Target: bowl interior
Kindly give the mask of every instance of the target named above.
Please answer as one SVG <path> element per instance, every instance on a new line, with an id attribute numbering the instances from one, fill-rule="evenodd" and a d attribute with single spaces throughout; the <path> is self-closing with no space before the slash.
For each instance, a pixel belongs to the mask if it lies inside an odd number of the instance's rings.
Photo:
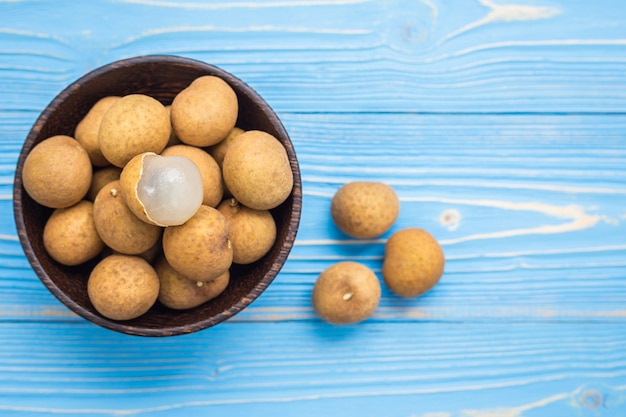
<path id="1" fill-rule="evenodd" d="M 295 239 L 301 212 L 301 179 L 295 151 L 286 131 L 277 116 L 262 98 L 243 82 L 225 71 L 203 62 L 173 56 L 148 56 L 119 61 L 100 68 L 86 75 L 62 91 L 42 113 L 27 137 L 18 161 L 14 189 L 14 211 L 18 234 L 26 255 L 39 278 L 54 295 L 74 312 L 99 325 L 119 332 L 147 336 L 167 336 L 194 332 L 217 324 L 242 310 L 261 294 L 276 276 L 286 259 Z M 230 285 L 219 297 L 194 309 L 179 311 L 171 310 L 157 303 L 149 312 L 138 318 L 127 321 L 114 321 L 104 318 L 94 309 L 87 296 L 87 281 L 89 272 L 98 260 L 76 267 L 68 267 L 55 262 L 44 250 L 42 235 L 44 225 L 52 210 L 41 206 L 29 197 L 22 185 L 21 171 L 26 156 L 33 146 L 51 136 L 61 134 L 73 136 L 75 127 L 88 111 L 100 98 L 111 95 L 120 96 L 137 93 L 150 95 L 166 105 L 171 103 L 176 94 L 201 75 L 216 75 L 228 82 L 237 94 L 239 102 L 238 126 L 245 130 L 257 129 L 270 133 L 280 140 L 287 150 L 294 177 L 294 187 L 289 199 L 271 212 L 277 222 L 277 237 L 275 245 L 265 257 L 252 265 L 232 265 Z"/>

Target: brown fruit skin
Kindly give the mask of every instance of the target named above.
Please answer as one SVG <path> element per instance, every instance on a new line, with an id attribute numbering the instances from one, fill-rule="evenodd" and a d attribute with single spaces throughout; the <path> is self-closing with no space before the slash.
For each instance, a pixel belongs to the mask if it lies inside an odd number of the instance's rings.
<path id="1" fill-rule="evenodd" d="M 113 320 L 129 320 L 140 316 L 147 312 L 156 302 L 159 291 L 159 279 L 155 270 L 150 264 L 140 257 L 124 255 L 110 255 L 98 263 L 92 271 L 89 277 L 87 286 L 89 299 L 97 311 L 104 316 Z"/>
<path id="2" fill-rule="evenodd" d="M 388 231 L 398 217 L 400 204 L 397 196 L 393 189 L 387 185 L 379 182 L 356 181 L 346 184 L 339 189 L 334 196 L 331 203 L 331 215 L 336 226 L 343 232 L 352 237 L 366 239 L 378 237 Z"/>
<path id="3" fill-rule="evenodd" d="M 120 181 L 113 181 L 103 187 L 94 201 L 94 219 L 97 231 L 107 246 L 120 253 L 130 255 L 138 255 L 152 248 L 162 235 L 162 228 L 146 223 L 135 216 L 129 209 L 121 195 Z"/>
<path id="4" fill-rule="evenodd" d="M 202 178 L 203 188 L 203 200 L 202 204 L 212 207 L 216 207 L 222 201 L 223 193 L 222 176 L 220 168 L 211 155 L 204 150 L 193 146 L 180 144 L 166 148 L 161 154 L 163 156 L 170 156 L 174 155 L 187 157 L 194 163 L 200 172 Z"/>
<path id="5" fill-rule="evenodd" d="M 75 139 L 84 147 L 88 154 L 93 165 L 99 167 L 110 165 L 110 163 L 103 155 L 100 149 L 98 137 L 101 120 L 104 114 L 114 102 L 121 98 L 117 96 L 109 96 L 101 99 L 91 108 L 87 114 L 77 125 L 75 131 Z"/>
<path id="6" fill-rule="evenodd" d="M 248 207 L 259 210 L 269 210 L 278 206 L 288 198 L 293 188 L 293 175 L 287 153 L 280 141 L 268 133 L 253 130 L 241 134 L 235 137 L 229 147 L 223 162 L 223 172 L 224 180 L 229 191 L 240 203 Z"/>
<path id="7" fill-rule="evenodd" d="M 211 155 L 217 163 L 220 168 L 222 168 L 224 158 L 230 145 L 235 137 L 239 136 L 241 134 L 245 132 L 242 128 L 234 127 L 228 134 L 225 139 L 224 139 L 215 145 L 209 147 L 207 150 Z"/>
<path id="8" fill-rule="evenodd" d="M 151 248 L 143 252 L 132 256 L 137 256 L 142 258 L 152 265 L 157 258 L 157 257 L 162 255 L 162 248 L 161 239 L 159 239 Z M 118 252 L 107 246 L 106 245 L 102 253 L 102 258 L 112 255 L 116 254 L 121 255 L 125 254 Z"/>
<path id="9" fill-rule="evenodd" d="M 132 94 L 123 97 L 113 103 L 102 118 L 99 131 L 99 143 L 100 149 L 105 158 L 114 165 L 122 168 L 136 155 L 146 152 L 160 153 L 168 143 L 171 131 L 171 125 L 168 112 L 162 104 L 154 98 L 141 94 Z"/>
<path id="10" fill-rule="evenodd" d="M 348 262 L 340 262 L 329 267 L 320 274 L 313 288 L 312 300 L 314 309 L 319 316 L 325 321 L 334 324 L 348 324 L 360 322 L 371 316 L 378 306 L 381 295 L 381 288 L 380 283 L 373 271 L 364 265 L 356 262 L 346 261 Z"/>
<path id="11" fill-rule="evenodd" d="M 126 204 L 132 213 L 140 220 L 151 225 L 157 226 L 161 226 L 148 217 L 148 216 L 143 205 L 137 196 L 137 184 L 141 177 L 143 170 L 143 161 L 145 156 L 156 155 L 154 152 L 146 152 L 135 156 L 124 166 L 120 175 L 120 184 L 122 196 Z"/>
<path id="12" fill-rule="evenodd" d="M 202 205 L 198 210 L 195 215 L 182 225 L 166 227 L 163 236 L 163 249 L 165 257 L 170 265 L 181 274 L 192 280 L 205 282 L 214 280 L 228 270 L 232 264 L 233 254 L 232 246 L 229 240 L 229 233 L 227 220 L 217 209 Z"/>
<path id="13" fill-rule="evenodd" d="M 223 161 L 226 153 L 232 142 L 234 138 L 245 132 L 242 128 L 234 127 L 224 140 L 215 145 L 211 146 L 207 148 L 207 152 L 212 156 L 218 165 L 220 169 L 220 173 L 222 173 L 223 167 Z M 223 194 L 223 198 L 231 197 L 232 195 L 228 189 L 222 176 L 221 180 L 222 182 Z"/>
<path id="14" fill-rule="evenodd" d="M 35 146 L 28 154 L 23 165 L 22 178 L 24 188 L 30 197 L 38 203 L 49 208 L 62 208 L 69 207 L 81 201 L 88 191 L 92 180 L 92 166 L 88 154 L 78 142 L 69 136 L 57 135 L 46 139 Z"/>
<path id="15" fill-rule="evenodd" d="M 225 81 L 215 76 L 203 76 L 196 79 L 186 88 L 179 93 L 174 99 L 171 106 L 171 121 L 177 137 L 182 142 L 189 145 L 204 147 L 216 144 L 225 138 L 235 125 L 238 115 L 238 100 L 235 92 Z"/>
<path id="16" fill-rule="evenodd" d="M 200 282 L 189 279 L 179 273 L 175 270 L 167 263 L 166 259 L 162 257 L 156 262 L 155 269 L 160 279 L 160 287 L 158 299 L 163 305 L 172 309 L 181 310 L 193 308 L 215 298 L 223 292 L 228 285 L 231 272 L 227 271 L 212 281 L 206 282 Z"/>
<path id="17" fill-rule="evenodd" d="M 94 201 L 99 191 L 107 184 L 112 181 L 119 180 L 122 169 L 118 167 L 113 166 L 109 166 L 100 169 L 94 172 L 91 185 L 87 195 L 88 200 Z"/>
<path id="18" fill-rule="evenodd" d="M 249 264 L 257 261 L 267 254 L 274 244 L 276 237 L 276 225 L 274 219 L 268 210 L 255 210 L 239 204 L 234 198 L 223 201 L 217 208 L 226 218 L 228 223 L 230 240 L 233 247 L 233 263 L 242 264 Z"/>
<path id="19" fill-rule="evenodd" d="M 177 145 L 183 143 L 178 139 L 172 125 L 169 139 L 167 144 L 166 147 Z M 165 107 L 168 113 L 168 116 L 170 120 L 170 125 L 171 123 L 171 105 L 170 105 L 165 106 Z"/>
<path id="20" fill-rule="evenodd" d="M 445 259 L 444 253 L 441 247 L 434 237 L 425 230 L 417 228 L 407 228 L 394 233 L 388 240 L 386 244 L 382 273 L 384 281 L 391 291 L 402 297 L 409 298 L 416 297 L 425 293 L 434 287 L 439 281 L 444 271 Z"/>
<path id="21" fill-rule="evenodd" d="M 68 208 L 55 209 L 55 210 L 45 224 L 43 234 L 43 241 L 45 249 L 52 258 L 63 265 L 73 266 L 81 264 L 95 257 L 104 249 L 105 245 L 98 234 L 95 226 L 93 214 L 93 203 L 84 200 Z"/>

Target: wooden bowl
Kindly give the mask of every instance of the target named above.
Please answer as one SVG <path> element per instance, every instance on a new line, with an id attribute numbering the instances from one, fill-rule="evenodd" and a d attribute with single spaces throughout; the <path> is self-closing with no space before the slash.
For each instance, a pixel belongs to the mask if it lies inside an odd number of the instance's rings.
<path id="1" fill-rule="evenodd" d="M 169 336 L 190 333 L 213 326 L 237 314 L 257 298 L 274 279 L 286 260 L 295 240 L 301 212 L 302 197 L 300 172 L 296 155 L 291 140 L 276 114 L 254 90 L 234 76 L 214 66 L 199 61 L 173 56 L 145 56 L 118 61 L 94 70 L 73 83 L 60 93 L 44 110 L 30 131 L 19 156 L 14 185 L 14 214 L 20 241 L 30 263 L 42 282 L 60 301 L 77 314 L 98 325 L 122 333 L 145 336 Z M 87 293 L 88 276 L 97 259 L 81 266 L 69 267 L 57 263 L 45 251 L 42 237 L 44 225 L 52 210 L 38 204 L 28 196 L 22 185 L 22 169 L 26 156 L 36 144 L 53 135 L 73 135 L 76 126 L 98 99 L 109 95 L 122 96 L 134 93 L 147 94 L 159 100 L 165 105 L 170 104 L 176 94 L 201 75 L 215 75 L 226 81 L 237 93 L 239 104 L 238 126 L 245 130 L 262 130 L 277 137 L 287 150 L 294 178 L 294 186 L 290 197 L 272 212 L 277 224 L 277 239 L 271 251 L 262 259 L 251 265 L 233 265 L 229 287 L 218 297 L 194 309 L 182 311 L 171 310 L 158 303 L 141 317 L 127 321 L 114 321 L 101 316 L 90 303 Z"/>

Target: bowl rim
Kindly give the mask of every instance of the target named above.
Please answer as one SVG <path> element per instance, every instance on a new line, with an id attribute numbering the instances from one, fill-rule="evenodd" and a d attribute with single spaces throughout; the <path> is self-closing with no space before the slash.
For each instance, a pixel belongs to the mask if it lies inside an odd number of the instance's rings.
<path id="1" fill-rule="evenodd" d="M 107 329 L 130 335 L 159 337 L 188 334 L 208 328 L 227 320 L 247 307 L 263 292 L 276 277 L 283 266 L 294 244 L 301 216 L 302 196 L 302 183 L 299 165 L 293 144 L 283 124 L 269 104 L 251 87 L 239 78 L 217 66 L 195 59 L 174 55 L 142 55 L 110 62 L 92 70 L 72 82 L 57 94 L 40 114 L 30 129 L 19 154 L 14 177 L 13 192 L 13 213 L 19 240 L 30 264 L 39 279 L 58 300 L 76 314 L 93 323 Z M 217 314 L 190 324 L 152 328 L 133 325 L 123 321 L 115 321 L 94 313 L 83 307 L 58 287 L 39 262 L 26 231 L 22 201 L 24 192 L 21 168 L 27 155 L 35 145 L 35 140 L 43 126 L 67 96 L 72 94 L 84 84 L 106 73 L 117 70 L 121 67 L 138 64 L 161 64 L 163 63 L 195 67 L 211 75 L 217 75 L 238 91 L 244 93 L 256 103 L 261 104 L 267 117 L 278 132 L 287 151 L 294 179 L 294 184 L 290 197 L 292 201 L 291 214 L 284 242 L 270 267 L 263 276 L 245 296 L 225 310 Z"/>

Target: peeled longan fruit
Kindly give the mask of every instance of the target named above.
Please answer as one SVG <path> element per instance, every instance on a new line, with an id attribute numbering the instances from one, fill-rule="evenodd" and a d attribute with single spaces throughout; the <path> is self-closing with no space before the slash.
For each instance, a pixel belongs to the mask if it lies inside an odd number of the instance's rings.
<path id="1" fill-rule="evenodd" d="M 162 156 L 149 152 L 145 152 L 132 158 L 122 171 L 120 178 L 122 195 L 129 208 L 139 219 L 150 224 L 161 226 L 172 226 L 182 224 L 194 215 L 202 203 L 204 192 L 202 176 L 196 165 L 187 157 L 175 155 L 167 156 Z"/>
<path id="2" fill-rule="evenodd" d="M 172 309 L 180 310 L 194 308 L 220 295 L 228 286 L 230 275 L 228 270 L 214 280 L 206 282 L 193 281 L 180 274 L 168 264 L 165 258 L 160 258 L 156 264 L 155 269 L 159 277 L 160 283 L 160 287 L 158 299 L 163 305 Z"/>
<path id="3" fill-rule="evenodd" d="M 197 78 L 186 88 L 176 95 L 171 106 L 171 117 L 172 125 L 179 140 L 186 144 L 201 147 L 213 145 L 223 140 L 235 125 L 238 114 L 238 100 L 236 94 L 229 84 L 219 77 L 207 75 Z"/>
<path id="4" fill-rule="evenodd" d="M 286 200 L 291 193 L 293 186 L 293 176 L 287 152 L 281 142 L 273 136 L 265 132 L 252 130 L 241 134 L 233 139 L 224 158 L 223 165 L 223 172 L 224 180 L 228 189 L 239 202 L 248 207 L 259 210 L 268 210 L 276 207 Z"/>
<path id="5" fill-rule="evenodd" d="M 189 159 L 195 164 L 199 171 L 202 178 L 203 194 L 202 204 L 212 207 L 216 207 L 221 202 L 223 195 L 223 190 L 221 169 L 211 155 L 204 150 L 193 146 L 180 144 L 172 146 L 165 149 L 160 156 L 172 156 L 176 155 L 185 157 Z"/>
<path id="6" fill-rule="evenodd" d="M 170 138 L 171 126 L 168 112 L 162 104 L 154 98 L 141 94 L 132 94 L 123 97 L 113 103 L 102 117 L 99 132 L 99 146 L 104 157 L 114 165 L 122 168 L 136 155 L 146 152 L 160 153 L 166 146 Z"/>
<path id="7" fill-rule="evenodd" d="M 93 165 L 100 167 L 110 165 L 110 163 L 103 155 L 100 149 L 98 136 L 101 121 L 104 114 L 114 102 L 121 98 L 117 96 L 107 96 L 96 102 L 82 120 L 77 125 L 75 131 L 75 139 L 84 147 L 88 154 Z"/>
<path id="8" fill-rule="evenodd" d="M 398 198 L 393 189 L 386 184 L 375 182 L 358 181 L 345 184 L 339 189 L 334 196 L 331 203 L 331 215 L 336 226 L 347 235 L 357 238 L 373 238 L 381 235 L 391 228 L 398 215 L 400 206 Z"/>
<path id="9" fill-rule="evenodd" d="M 90 201 L 94 201 L 99 191 L 107 184 L 112 181 L 119 180 L 122 169 L 118 167 L 113 166 L 110 166 L 99 169 L 93 173 L 92 182 L 90 188 L 88 192 L 87 197 Z"/>
<path id="10" fill-rule="evenodd" d="M 222 202 L 217 209 L 226 217 L 228 224 L 230 241 L 233 247 L 233 262 L 239 264 L 250 264 L 262 258 L 272 247 L 276 238 L 276 225 L 274 219 L 268 210 L 256 210 L 243 206 L 236 199 L 232 198 Z"/>
<path id="11" fill-rule="evenodd" d="M 90 274 L 87 286 L 89 299 L 97 311 L 104 316 L 113 320 L 128 320 L 139 317 L 145 313 L 153 306 L 157 299 L 159 291 L 159 279 L 155 270 L 150 264 L 140 257 L 124 255 L 112 255 L 105 258 L 96 265 Z"/>
<path id="12" fill-rule="evenodd" d="M 43 244 L 48 254 L 56 261 L 64 265 L 73 266 L 81 264 L 93 258 L 101 252 L 105 246 L 96 229 L 93 214 L 93 203 L 86 201 L 82 201 L 68 208 L 61 208 L 55 210 L 45 224 L 43 234 Z"/>
<path id="13" fill-rule="evenodd" d="M 94 204 L 94 221 L 98 233 L 107 246 L 120 253 L 130 255 L 137 255 L 149 250 L 157 243 L 162 233 L 162 228 L 146 223 L 135 216 L 129 209 L 121 195 L 120 181 L 113 181 L 104 186 L 97 195 Z"/>
<path id="14" fill-rule="evenodd" d="M 402 297 L 409 298 L 421 295 L 433 288 L 439 281 L 443 273 L 445 260 L 443 251 L 434 237 L 425 230 L 417 228 L 407 228 L 394 233 L 388 240 L 385 247 L 385 252 L 382 272 L 385 283 L 393 292 Z"/>
<path id="15" fill-rule="evenodd" d="M 81 201 L 88 191 L 92 180 L 92 166 L 88 154 L 78 142 L 69 136 L 57 135 L 46 139 L 35 146 L 29 153 L 24 162 L 22 173 L 23 185 L 28 195 L 39 204 L 51 208 L 63 208 L 71 206 Z"/>
<path id="16" fill-rule="evenodd" d="M 363 321 L 373 314 L 379 303 L 381 295 L 381 287 L 378 279 L 372 270 L 360 263 L 348 261 L 340 262 L 329 267 L 320 274 L 314 285 L 312 299 L 314 310 L 323 320 L 333 324 L 349 324 Z"/>
<path id="17" fill-rule="evenodd" d="M 214 280 L 230 268 L 233 257 L 233 250 L 229 238 L 228 224 L 226 218 L 219 211 L 214 208 L 202 205 L 193 217 L 183 224 L 178 226 L 171 226 L 166 228 L 163 235 L 163 249 L 165 257 L 170 265 L 177 271 L 189 279 L 204 282 Z"/>

